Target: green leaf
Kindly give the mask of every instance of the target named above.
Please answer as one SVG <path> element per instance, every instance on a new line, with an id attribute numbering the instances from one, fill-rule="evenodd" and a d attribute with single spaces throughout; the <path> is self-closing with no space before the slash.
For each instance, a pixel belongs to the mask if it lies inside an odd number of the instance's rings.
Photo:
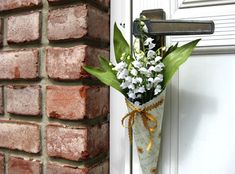
<path id="1" fill-rule="evenodd" d="M 125 39 L 121 32 L 117 26 L 117 25 L 115 22 L 114 29 L 114 48 L 116 61 L 118 64 L 121 60 L 120 59 L 123 53 L 125 53 L 129 55 L 130 55 L 130 47 L 129 45 Z"/>
<path id="2" fill-rule="evenodd" d="M 162 58 L 164 58 L 172 52 L 177 48 L 178 48 L 178 43 L 176 43 L 176 44 L 169 47 L 169 48 L 164 55 L 164 57 Z"/>
<path id="3" fill-rule="evenodd" d="M 108 71 L 110 71 L 115 72 L 112 70 L 113 66 L 108 63 L 110 63 L 109 60 L 101 56 L 99 56 L 99 62 L 100 64 L 102 69 Z"/>
<path id="4" fill-rule="evenodd" d="M 123 93 L 122 89 L 120 87 L 120 83 L 117 79 L 116 75 L 111 71 L 108 70 L 106 71 L 96 68 L 88 66 L 84 66 L 83 69 L 89 73 L 94 76 L 98 79 L 105 84 L 109 86 L 111 86 L 122 93 Z"/>
<path id="5" fill-rule="evenodd" d="M 163 85 L 164 89 L 172 78 L 175 73 L 178 69 L 180 65 L 184 63 L 189 57 L 199 41 L 201 40 L 199 39 L 197 40 L 195 40 L 180 47 L 176 48 L 164 58 L 163 62 L 165 66 L 163 74 L 164 78 Z"/>

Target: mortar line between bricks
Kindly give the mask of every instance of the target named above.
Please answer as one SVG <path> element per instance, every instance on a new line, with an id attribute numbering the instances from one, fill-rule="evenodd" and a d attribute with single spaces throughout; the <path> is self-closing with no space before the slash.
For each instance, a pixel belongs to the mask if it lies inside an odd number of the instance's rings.
<path id="1" fill-rule="evenodd" d="M 49 123 L 48 118 L 46 112 L 46 104 L 45 106 L 46 98 L 46 88 L 47 82 L 43 80 L 41 82 L 41 94 L 42 92 L 41 99 L 42 122 L 41 125 L 41 151 L 42 157 L 41 155 L 42 165 L 42 174 L 46 174 L 47 165 L 48 161 L 47 149 L 46 144 L 46 127 L 48 124 Z M 41 25 L 41 43 L 48 46 L 49 42 L 47 38 L 47 28 L 48 10 L 49 6 L 47 0 L 43 0 L 42 3 L 43 3 L 43 7 L 41 19 L 42 24 Z M 45 48 L 40 48 L 40 75 L 45 78 L 42 79 L 47 79 L 47 77 L 45 67 L 46 60 L 45 59 Z"/>
<path id="2" fill-rule="evenodd" d="M 73 167 L 90 167 L 94 165 L 102 162 L 106 160 L 108 155 L 107 153 L 102 153 L 97 156 L 83 161 L 76 161 L 67 159 L 57 158 L 49 157 L 50 161 L 53 162 L 59 163 L 61 164 L 65 164 L 69 165 Z"/>
<path id="3" fill-rule="evenodd" d="M 15 44 L 9 44 L 8 46 L 7 39 L 8 38 L 4 38 L 4 44 L 5 44 L 3 48 L 0 48 L 0 51 L 8 51 L 20 49 L 30 49 L 34 48 L 55 47 L 67 48 L 82 45 L 87 45 L 91 47 L 101 49 L 105 49 L 109 50 L 109 48 L 110 48 L 108 43 L 102 41 L 92 40 L 93 39 L 89 40 L 80 39 L 74 40 L 62 40 L 54 42 L 53 41 L 46 43 L 25 43 L 19 44 L 21 45 Z"/>
<path id="4" fill-rule="evenodd" d="M 4 114 L 4 118 L 9 119 L 10 117 L 8 113 L 6 112 L 7 108 L 6 109 L 7 103 L 6 99 L 5 101 L 7 95 L 6 92 L 5 86 L 3 86 L 3 97 L 4 101 L 3 104 Z M 8 161 L 9 157 L 10 153 L 9 155 L 9 150 L 7 150 L 5 154 L 4 152 L 5 156 L 5 167 L 4 165 L 5 169 L 4 167 L 5 174 L 8 174 Z"/>
<path id="5" fill-rule="evenodd" d="M 41 155 L 40 153 L 38 154 L 30 153 L 18 150 L 15 150 L 11 149 L 11 150 L 6 148 L 2 148 L 1 146 L 0 151 L 2 152 L 9 155 L 9 156 L 11 155 L 15 157 L 19 157 L 29 159 L 37 159 L 37 160 L 41 159 Z"/>
<path id="6" fill-rule="evenodd" d="M 3 48 L 7 46 L 8 46 L 7 39 L 7 18 L 3 18 Z"/>
<path id="7" fill-rule="evenodd" d="M 8 174 L 8 165 L 9 157 L 9 153 L 7 153 L 9 152 L 5 153 L 5 159 L 4 164 L 5 162 L 4 167 L 4 171 L 5 173 L 3 174 Z"/>
<path id="8" fill-rule="evenodd" d="M 104 86 L 104 85 L 100 83 L 100 82 L 96 80 L 88 79 L 73 81 L 68 81 L 64 80 L 62 81 L 57 81 L 52 79 L 44 78 L 43 76 L 43 78 L 37 81 L 23 80 L 25 79 L 19 80 L 2 80 L 2 82 L 0 82 L 0 85 L 5 85 L 3 86 L 12 85 L 20 85 L 25 83 L 26 82 L 30 85 L 38 85 L 43 84 L 50 85 L 67 86 L 77 86 L 81 85 L 94 86 L 92 85 L 99 86 Z"/>

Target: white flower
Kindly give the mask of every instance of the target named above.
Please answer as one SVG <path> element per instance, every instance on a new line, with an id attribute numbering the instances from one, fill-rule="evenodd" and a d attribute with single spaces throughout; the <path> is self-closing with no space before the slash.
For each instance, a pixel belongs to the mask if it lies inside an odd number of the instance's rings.
<path id="1" fill-rule="evenodd" d="M 155 71 L 155 67 L 154 66 L 150 66 L 149 69 L 149 71 Z"/>
<path id="2" fill-rule="evenodd" d="M 135 60 L 135 61 L 132 62 L 133 66 L 136 68 L 140 68 L 142 65 L 140 62 Z"/>
<path id="3" fill-rule="evenodd" d="M 147 56 L 149 59 L 153 59 L 156 55 L 155 51 L 151 50 L 149 50 L 147 54 Z"/>
<path id="4" fill-rule="evenodd" d="M 163 58 L 160 56 L 156 56 L 155 58 L 155 62 L 157 62 L 161 60 Z"/>
<path id="5" fill-rule="evenodd" d="M 117 77 L 119 79 L 125 79 L 128 74 L 128 70 L 126 69 L 121 70 L 123 71 L 118 72 Z"/>
<path id="6" fill-rule="evenodd" d="M 148 33 L 148 29 L 146 25 L 143 26 L 143 31 L 146 33 Z"/>
<path id="7" fill-rule="evenodd" d="M 134 79 L 136 80 L 136 81 L 141 84 L 143 81 L 144 80 L 140 77 L 138 77 Z"/>
<path id="8" fill-rule="evenodd" d="M 146 92 L 145 88 L 143 86 L 141 87 L 140 87 L 135 90 L 135 93 L 142 93 Z"/>
<path id="9" fill-rule="evenodd" d="M 138 73 L 136 69 L 134 68 L 133 68 L 130 73 L 134 76 L 137 76 Z"/>
<path id="10" fill-rule="evenodd" d="M 162 74 L 158 74 L 157 77 L 160 77 L 158 78 L 163 79 L 163 75 Z"/>
<path id="11" fill-rule="evenodd" d="M 135 93 L 133 91 L 129 91 L 127 94 L 130 99 L 135 99 L 136 97 Z"/>
<path id="12" fill-rule="evenodd" d="M 146 86 L 147 90 L 149 90 L 154 86 L 150 83 L 147 83 Z"/>
<path id="13" fill-rule="evenodd" d="M 126 89 L 130 84 L 130 83 L 126 81 L 122 83 L 121 83 L 120 87 L 123 89 Z"/>
<path id="14" fill-rule="evenodd" d="M 162 64 L 159 64 L 154 67 L 155 68 L 154 71 L 156 72 L 160 72 L 164 69 L 163 68 Z"/>
<path id="15" fill-rule="evenodd" d="M 148 81 L 148 82 L 153 83 L 154 81 L 154 79 L 153 78 L 149 78 Z"/>
<path id="16" fill-rule="evenodd" d="M 149 37 L 144 41 L 144 45 L 147 46 L 155 40 Z"/>
<path id="17" fill-rule="evenodd" d="M 131 83 L 132 81 L 132 77 L 131 76 L 127 76 L 125 79 L 126 82 Z"/>
<path id="18" fill-rule="evenodd" d="M 134 84 L 129 84 L 128 89 L 130 89 L 134 90 L 135 88 Z"/>
<path id="19" fill-rule="evenodd" d="M 158 84 L 158 83 L 163 81 L 163 79 L 158 77 L 155 77 L 153 81 L 154 84 Z"/>
<path id="20" fill-rule="evenodd" d="M 149 50 L 153 49 L 156 45 L 157 44 L 151 43 L 149 45 Z"/>
<path id="21" fill-rule="evenodd" d="M 120 63 L 116 64 L 116 65 L 113 69 L 117 71 L 120 71 L 127 67 L 127 64 L 125 62 L 121 61 Z"/>
<path id="22" fill-rule="evenodd" d="M 142 66 L 139 70 L 141 74 L 147 74 L 148 72 L 149 71 L 145 68 L 143 67 Z"/>
<path id="23" fill-rule="evenodd" d="M 155 65 L 157 63 L 155 62 L 157 61 L 153 60 L 149 62 L 151 63 L 149 64 Z"/>
<path id="24" fill-rule="evenodd" d="M 140 102 L 136 101 L 135 100 L 134 105 L 139 106 L 140 106 Z"/>
<path id="25" fill-rule="evenodd" d="M 136 98 L 142 98 L 142 95 L 141 94 L 137 94 Z"/>
<path id="26" fill-rule="evenodd" d="M 155 96 L 156 95 L 160 93 L 161 91 L 161 86 L 159 85 L 158 84 L 154 91 Z"/>
<path id="27" fill-rule="evenodd" d="M 161 67 L 165 67 L 166 66 L 162 63 L 157 64 Z"/>

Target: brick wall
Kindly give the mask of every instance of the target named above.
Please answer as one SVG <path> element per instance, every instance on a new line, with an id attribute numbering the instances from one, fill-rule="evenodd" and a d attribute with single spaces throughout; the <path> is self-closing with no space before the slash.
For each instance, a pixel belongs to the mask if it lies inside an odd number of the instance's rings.
<path id="1" fill-rule="evenodd" d="M 108 122 L 109 106 L 109 90 L 81 69 L 83 65 L 98 65 L 97 55 L 109 56 L 109 0 L 2 0 L 0 4 L 0 174 L 108 174 L 109 126 Z"/>

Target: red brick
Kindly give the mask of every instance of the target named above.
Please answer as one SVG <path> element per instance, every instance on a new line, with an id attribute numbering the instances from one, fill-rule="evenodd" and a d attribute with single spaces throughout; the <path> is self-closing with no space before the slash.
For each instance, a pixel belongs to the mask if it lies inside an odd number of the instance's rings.
<path id="1" fill-rule="evenodd" d="M 0 114 L 3 114 L 4 113 L 3 102 L 3 88 L 4 87 L 0 86 Z"/>
<path id="2" fill-rule="evenodd" d="M 108 168 L 108 161 L 101 163 L 94 167 L 88 168 L 77 168 L 70 166 L 64 165 L 53 163 L 49 163 L 47 167 L 47 174 L 107 174 L 109 173 Z"/>
<path id="3" fill-rule="evenodd" d="M 39 58 L 39 51 L 36 49 L 29 49 L 27 50 L 8 51 L 4 51 L 0 52 L 0 80 L 3 79 L 34 79 L 39 77 L 38 68 L 39 70 L 39 64 L 38 66 Z"/>
<path id="4" fill-rule="evenodd" d="M 107 57 L 109 57 L 109 55 L 108 51 L 103 50 L 94 48 L 84 45 L 80 45 L 78 46 L 67 48 L 48 48 L 47 51 L 46 55 L 47 59 L 46 63 L 47 73 L 49 77 L 53 79 L 66 80 L 77 80 L 83 78 L 90 77 L 82 68 L 83 65 L 98 66 L 99 64 L 98 57 L 99 55 Z"/>
<path id="5" fill-rule="evenodd" d="M 108 7 L 110 6 L 110 0 L 91 0 L 107 8 Z M 54 3 L 67 2 L 67 0 L 48 0 L 49 3 Z"/>
<path id="6" fill-rule="evenodd" d="M 88 5 L 83 4 L 83 5 L 76 6 L 67 8 L 51 10 L 49 13 L 48 24 L 48 39 L 51 40 L 77 39 L 87 37 L 95 39 L 100 39 L 108 42 L 109 40 L 109 19 L 108 15 Z"/>
<path id="7" fill-rule="evenodd" d="M 31 153 L 36 153 L 40 152 L 40 129 L 38 125 L 30 123 L 12 121 L 0 120 L 0 147 L 6 148 L 14 150 L 19 150 Z"/>
<path id="8" fill-rule="evenodd" d="M 9 10 L 21 8 L 30 7 L 41 5 L 42 1 L 40 0 L 2 0 L 0 4 L 0 11 L 4 11 Z"/>
<path id="9" fill-rule="evenodd" d="M 8 20 L 7 41 L 10 43 L 18 43 L 34 41 L 39 41 L 40 39 L 40 13 L 38 12 L 28 14 L 15 16 L 10 16 L 8 19 Z"/>
<path id="10" fill-rule="evenodd" d="M 70 160 L 79 161 L 84 159 L 91 158 L 103 152 L 107 152 L 108 148 L 109 141 L 108 138 L 108 124 L 104 124 L 100 126 L 98 126 L 83 128 L 68 127 L 60 125 L 50 125 L 47 127 L 46 136 L 47 152 L 50 157 L 58 157 Z"/>
<path id="11" fill-rule="evenodd" d="M 94 118 L 100 116 L 106 115 L 109 109 L 108 96 L 108 87 L 99 87 L 77 86 L 71 87 L 67 86 L 48 86 L 47 88 L 46 103 L 47 115 L 50 117 L 62 119 L 73 120 L 77 120 L 87 118 Z"/>
<path id="12" fill-rule="evenodd" d="M 35 160 L 27 160 L 22 158 L 16 157 L 11 157 L 9 158 L 8 167 L 8 174 L 41 174 L 41 163 L 39 161 Z"/>
<path id="13" fill-rule="evenodd" d="M 13 114 L 25 115 L 29 115 L 36 116 L 41 114 L 41 101 L 40 90 L 40 86 L 36 85 L 16 85 L 14 86 L 10 85 L 6 87 L 7 99 L 7 112 Z"/>
<path id="14" fill-rule="evenodd" d="M 4 154 L 0 153 L 0 174 L 4 174 Z"/>

